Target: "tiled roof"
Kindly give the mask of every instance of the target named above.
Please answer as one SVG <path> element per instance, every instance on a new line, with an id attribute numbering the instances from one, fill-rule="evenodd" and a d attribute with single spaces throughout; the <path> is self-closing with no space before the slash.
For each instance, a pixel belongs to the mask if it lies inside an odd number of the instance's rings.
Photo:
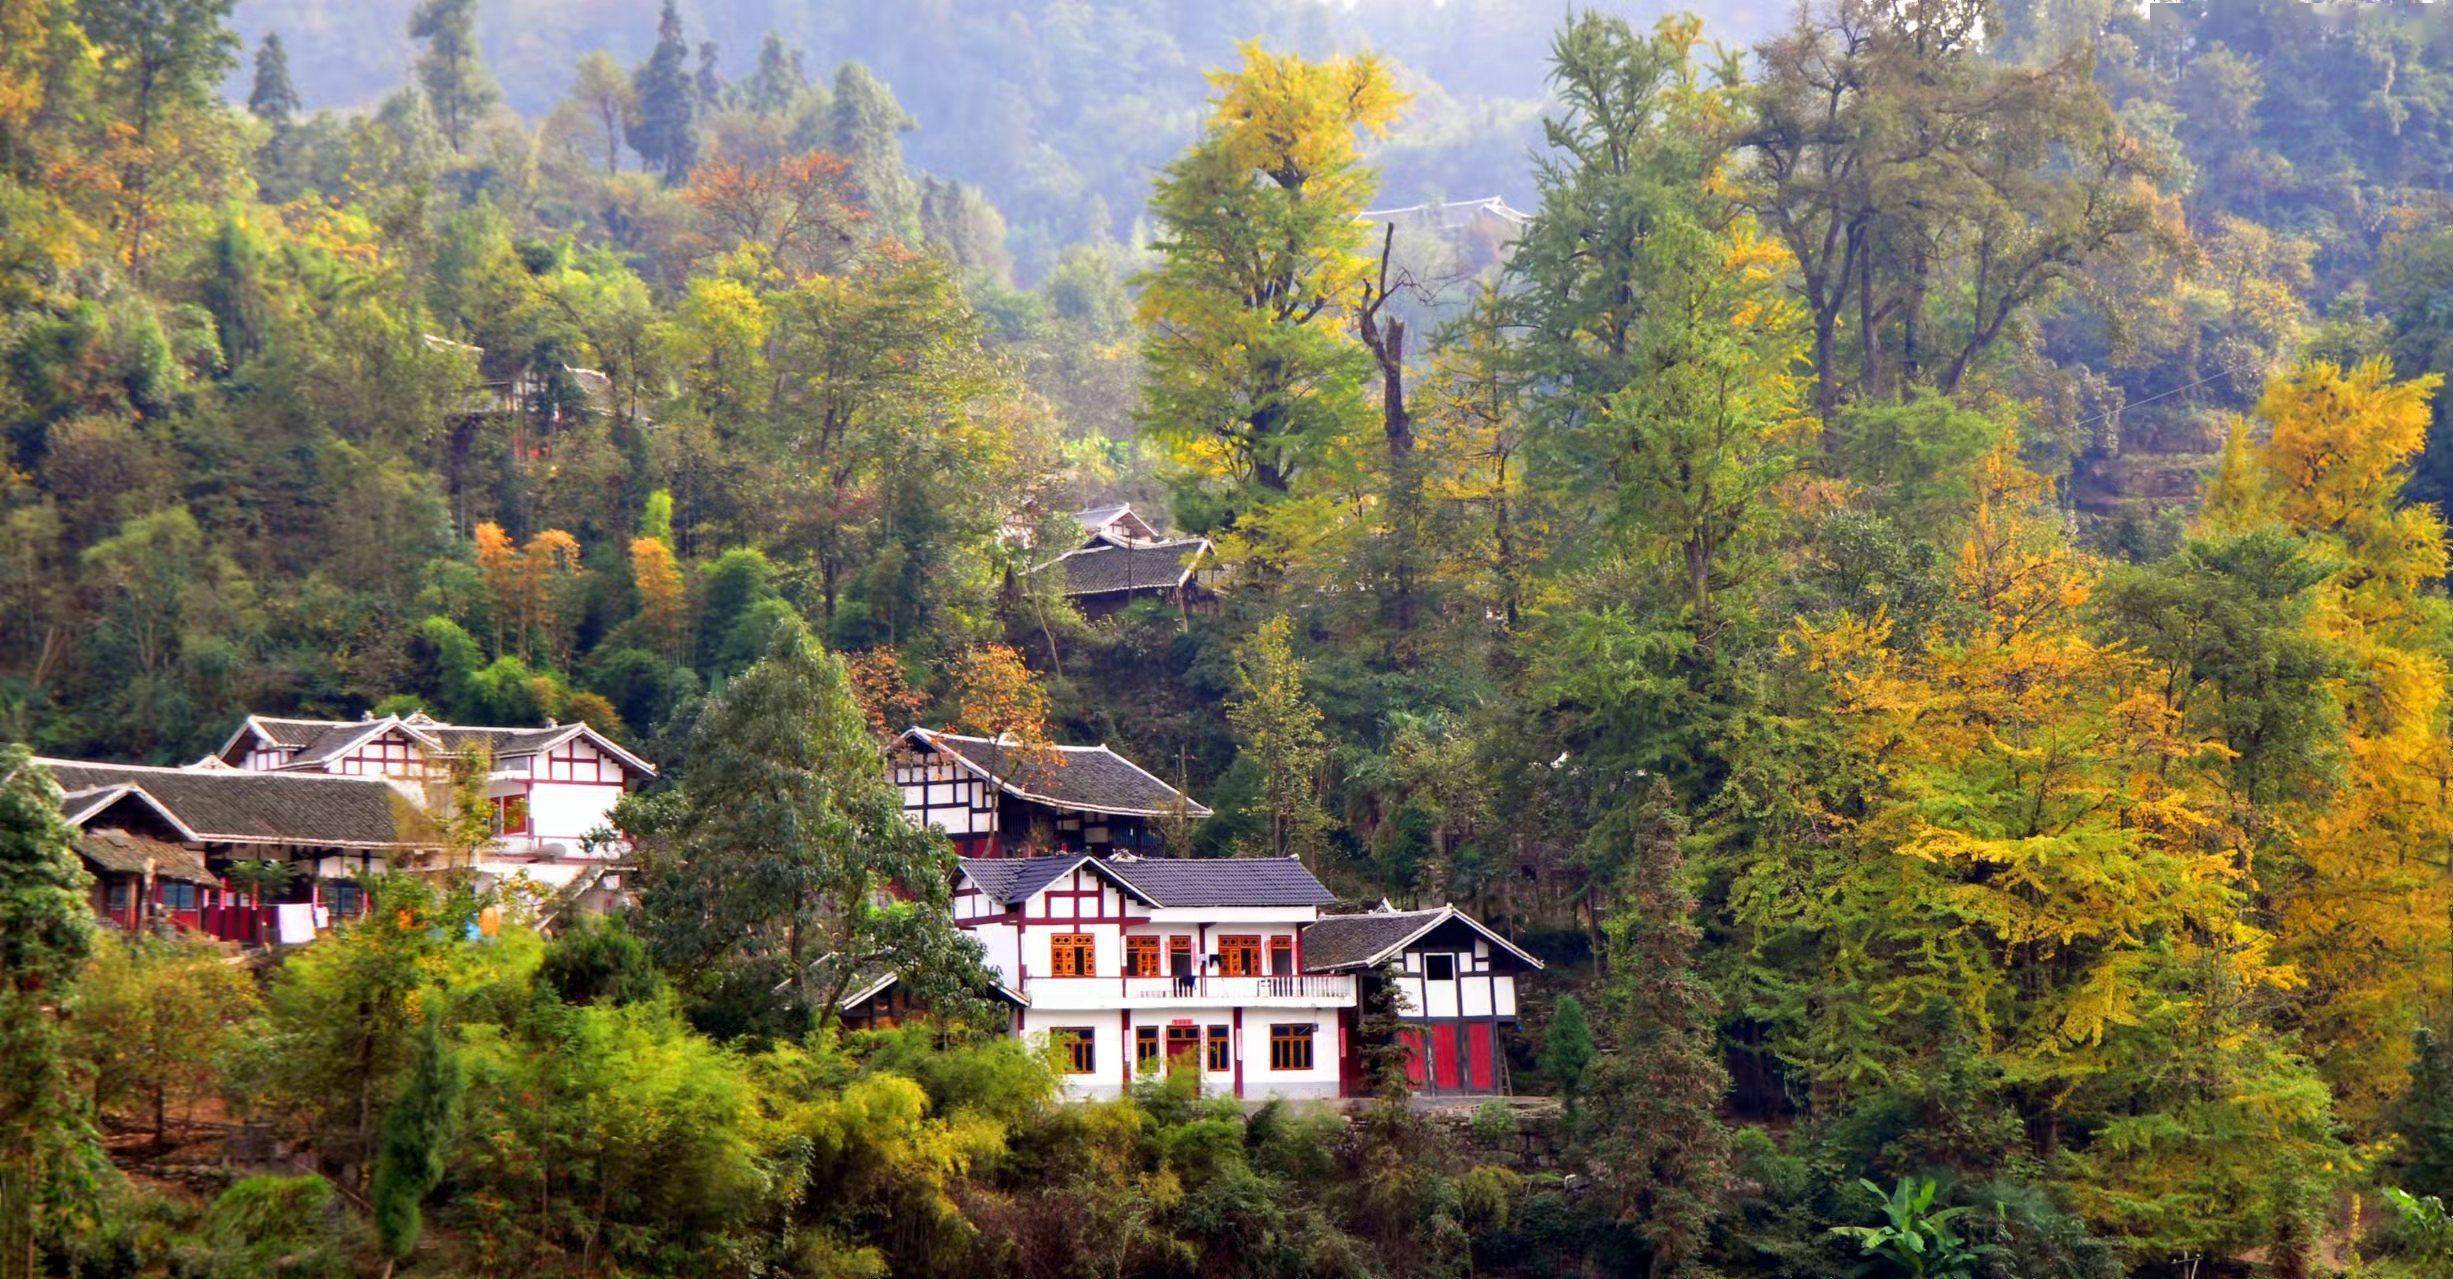
<path id="1" fill-rule="evenodd" d="M 1144 590 L 1171 590 L 1188 581 L 1200 557 L 1207 553 L 1210 544 L 1203 538 L 1187 538 L 1125 545 L 1105 545 L 1068 552 L 1051 563 L 1062 567 L 1066 575 L 1066 594 L 1076 596 Z"/>
<path id="2" fill-rule="evenodd" d="M 1149 858 L 1115 857 L 1100 860 L 1101 865 L 1161 907 L 1245 906 L 1262 907 L 1327 905 L 1337 898 L 1296 858 Z"/>
<path id="3" fill-rule="evenodd" d="M 80 830 L 75 844 L 80 855 L 100 868 L 116 873 L 142 875 L 149 860 L 157 877 L 209 885 L 217 882 L 197 850 L 112 828 Z"/>
<path id="4" fill-rule="evenodd" d="M 1375 966 L 1388 961 L 1412 941 L 1451 921 L 1461 924 L 1499 950 L 1503 950 L 1534 969 L 1544 967 L 1540 961 L 1476 919 L 1450 904 L 1430 910 L 1402 911 L 1384 910 L 1356 915 L 1326 916 L 1303 929 L 1303 951 L 1306 968 L 1318 971 Z"/>
<path id="5" fill-rule="evenodd" d="M 36 759 L 71 796 L 119 786 L 140 791 L 200 841 L 365 847 L 426 846 L 433 842 L 409 801 L 384 781 L 313 773 L 260 772 L 225 768 L 187 769 Z"/>
<path id="6" fill-rule="evenodd" d="M 968 858 L 960 860 L 960 869 L 983 894 L 1003 904 L 1014 905 L 1026 900 L 1088 858 L 1082 855 L 1008 858 Z"/>
<path id="7" fill-rule="evenodd" d="M 354 721 L 251 716 L 222 747 L 221 755 L 227 757 L 250 727 L 295 753 L 282 767 L 289 771 L 310 770 L 343 753 L 373 733 L 393 727 L 452 753 L 483 743 L 497 759 L 531 756 L 578 734 L 649 777 L 655 775 L 654 767 L 582 723 L 533 727 L 477 726 L 440 723 L 420 713 L 408 716 Z"/>
<path id="8" fill-rule="evenodd" d="M 1382 961 L 1382 957 L 1445 916 L 1444 909 L 1326 917 L 1303 929 L 1305 966 L 1323 971 L 1356 966 L 1369 966 Z"/>
<path id="9" fill-rule="evenodd" d="M 961 870 L 980 891 L 1007 905 L 1019 904 L 1083 863 L 1089 863 L 1157 907 L 1267 907 L 1328 905 L 1336 898 L 1295 858 L 1149 858 L 1072 855 L 1016 858 L 969 858 L 960 860 Z"/>
<path id="10" fill-rule="evenodd" d="M 906 733 L 951 754 L 1011 794 L 1062 808 L 1126 815 L 1207 817 L 1211 811 L 1106 747 L 1057 746 L 1026 748 L 988 739 L 915 728 Z"/>

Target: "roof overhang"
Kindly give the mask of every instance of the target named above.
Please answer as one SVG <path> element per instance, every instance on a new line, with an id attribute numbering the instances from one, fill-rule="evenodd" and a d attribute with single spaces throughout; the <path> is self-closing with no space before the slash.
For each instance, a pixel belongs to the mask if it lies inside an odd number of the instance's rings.
<path id="1" fill-rule="evenodd" d="M 1100 805 L 1042 794 L 1022 787 L 1009 778 L 1000 777 L 964 754 L 959 746 L 941 738 L 959 742 L 958 736 L 916 726 L 908 729 L 898 741 L 918 740 L 953 758 L 965 770 L 1016 797 L 1051 807 L 1072 811 L 1121 816 L 1159 817 L 1175 815 L 1197 818 L 1210 817 L 1214 811 L 1185 795 L 1131 760 L 1104 747 L 1054 746 L 1048 748 L 1060 752 L 1107 754 L 1184 799 L 1182 808 L 1155 808 Z"/>
<path id="2" fill-rule="evenodd" d="M 209 841 L 183 821 L 167 806 L 135 783 L 120 783 L 114 785 L 81 791 L 67 798 L 63 813 L 69 824 L 81 828 L 93 818 L 123 800 L 134 800 L 150 810 L 187 840 L 200 843 Z"/>
<path id="3" fill-rule="evenodd" d="M 1503 949 L 1535 971 L 1547 967 L 1542 962 L 1478 920 L 1451 904 L 1443 904 L 1429 919 L 1396 941 L 1367 957 L 1323 967 L 1322 971 L 1376 967 L 1385 963 L 1436 929 L 1453 920 L 1460 922 L 1494 945 Z"/>

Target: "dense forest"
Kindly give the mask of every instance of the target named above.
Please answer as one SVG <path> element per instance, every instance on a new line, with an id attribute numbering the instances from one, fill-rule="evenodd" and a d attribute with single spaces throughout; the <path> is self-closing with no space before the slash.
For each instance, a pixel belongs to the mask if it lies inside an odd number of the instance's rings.
<path id="1" fill-rule="evenodd" d="M 889 16 L 838 5 L 120 0 L 0 0 L 0 743 L 0 950 L 0 1276 L 412 1274 L 1995 1277 L 2453 1275 L 2453 558 L 2453 4 L 1839 0 L 1690 18 L 1510 2 L 936 3 Z M 1349 900 L 1463 903 L 1539 952 L 1512 1075 L 1550 1103 L 1431 1114 L 1384 1060 L 1367 1104 L 1242 1108 L 1161 1073 L 1116 1102 L 1060 1104 L 1050 1064 L 967 1008 L 975 966 L 943 915 L 944 841 L 879 818 L 880 735 L 914 722 L 1118 746 L 1217 810 L 1166 835 L 1186 855 L 1296 854 Z M 634 912 L 540 930 L 453 875 L 385 879 L 369 918 L 269 964 L 95 927 L 40 755 L 175 764 L 211 750 L 250 712 L 346 718 L 414 709 L 470 724 L 590 723 L 663 770 L 623 816 L 652 859 Z M 1106 500 L 1216 545 L 1216 602 L 1085 617 L 1042 566 L 1078 508 Z M 829 954 L 887 953 L 940 996 L 932 1023 L 849 1034 L 793 974 L 805 933 Z M 228 1183 L 158 1156 L 199 1116 L 265 1136 L 294 1168 Z M 1384 209 L 1497 194 L 1524 214 L 1498 250 Z"/>

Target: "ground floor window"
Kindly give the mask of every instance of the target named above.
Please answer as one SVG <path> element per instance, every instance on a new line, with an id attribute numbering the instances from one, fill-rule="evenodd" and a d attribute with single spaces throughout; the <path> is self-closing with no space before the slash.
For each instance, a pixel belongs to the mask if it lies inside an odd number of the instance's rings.
<path id="1" fill-rule="evenodd" d="M 1159 1029 L 1154 1026 L 1135 1027 L 1135 1062 L 1137 1068 L 1158 1058 L 1160 1050 Z"/>
<path id="2" fill-rule="evenodd" d="M 353 918 L 363 914 L 365 893 L 357 883 L 339 880 L 332 885 L 332 910 L 340 917 Z"/>
<path id="3" fill-rule="evenodd" d="M 1095 1035 L 1093 1029 L 1081 1027 L 1052 1028 L 1048 1035 L 1056 1050 L 1056 1059 L 1060 1069 L 1069 1074 L 1092 1074 L 1096 1070 Z"/>
<path id="4" fill-rule="evenodd" d="M 158 883 L 161 904 L 164 909 L 181 912 L 198 910 L 202 904 L 202 894 L 199 886 L 193 883 L 173 881 Z"/>
<path id="5" fill-rule="evenodd" d="M 1308 1071 L 1314 1067 L 1314 1041 L 1316 1026 L 1311 1024 L 1278 1024 L 1272 1026 L 1270 1038 L 1270 1062 L 1272 1071 Z"/>
<path id="6" fill-rule="evenodd" d="M 112 913 L 125 912 L 133 902 L 134 881 L 123 879 L 115 879 L 109 882 L 107 892 L 107 906 Z"/>
<path id="7" fill-rule="evenodd" d="M 1207 1058 L 1206 1067 L 1209 1071 L 1222 1072 L 1232 1069 L 1232 1044 L 1230 1028 L 1224 1025 L 1213 1025 L 1208 1028 L 1206 1047 Z"/>

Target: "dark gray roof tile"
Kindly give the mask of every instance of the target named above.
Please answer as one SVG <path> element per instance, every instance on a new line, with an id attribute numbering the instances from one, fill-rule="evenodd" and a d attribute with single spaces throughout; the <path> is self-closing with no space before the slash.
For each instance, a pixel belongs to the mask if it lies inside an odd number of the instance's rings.
<path id="1" fill-rule="evenodd" d="M 1012 794 L 1062 808 L 1127 815 L 1156 816 L 1179 813 L 1193 818 L 1209 816 L 1211 811 L 1106 747 L 1024 747 L 994 740 L 915 728 L 906 734 L 951 753 Z"/>
<path id="2" fill-rule="evenodd" d="M 128 785 L 144 792 L 196 836 L 208 842 L 278 843 L 311 846 L 428 846 L 434 843 L 410 800 L 383 781 L 312 773 L 264 772 L 224 768 L 168 768 L 37 758 L 67 793 Z"/>

